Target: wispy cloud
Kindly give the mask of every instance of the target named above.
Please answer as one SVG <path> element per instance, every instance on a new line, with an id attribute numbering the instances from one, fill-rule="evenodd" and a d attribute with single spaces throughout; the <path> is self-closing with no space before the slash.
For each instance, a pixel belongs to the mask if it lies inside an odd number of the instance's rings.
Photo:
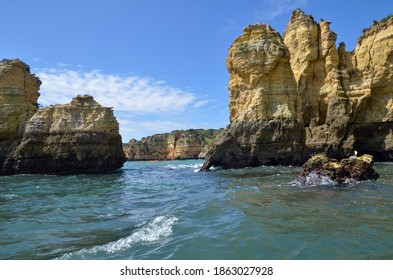
<path id="1" fill-rule="evenodd" d="M 105 74 L 98 70 L 92 71 L 85 71 L 79 66 L 69 69 L 69 65 L 59 63 L 58 68 L 47 68 L 33 69 L 42 82 L 40 93 L 39 103 L 44 106 L 55 104 L 67 104 L 78 94 L 88 94 L 94 96 L 95 100 L 105 107 L 114 107 L 114 112 L 120 125 L 120 132 L 123 137 L 123 142 L 127 142 L 131 138 L 139 138 L 157 133 L 169 132 L 176 129 L 188 129 L 198 125 L 189 122 L 191 113 L 209 104 L 207 97 L 170 85 L 165 81 L 159 80 L 149 77 L 143 77 L 135 75 L 123 75 Z"/>
<path id="2" fill-rule="evenodd" d="M 35 69 L 37 75 L 42 81 L 40 103 L 44 105 L 67 103 L 78 94 L 88 94 L 93 95 L 96 100 L 104 106 L 112 107 L 116 110 L 131 112 L 134 114 L 158 114 L 168 112 L 184 111 L 188 108 L 197 107 L 206 104 L 204 100 L 199 100 L 196 94 L 179 88 L 168 85 L 165 81 L 156 80 L 150 77 L 141 77 L 133 75 L 124 76 L 108 74 L 104 74 L 97 70 L 88 72 L 84 72 L 81 70 L 71 70 L 64 68 L 46 68 L 44 69 Z"/>
<path id="3" fill-rule="evenodd" d="M 308 0 L 262 0 L 261 7 L 260 9 L 255 10 L 255 16 L 258 21 L 271 20 L 285 13 L 290 12 L 293 10 L 297 8 L 301 8 L 306 6 Z"/>

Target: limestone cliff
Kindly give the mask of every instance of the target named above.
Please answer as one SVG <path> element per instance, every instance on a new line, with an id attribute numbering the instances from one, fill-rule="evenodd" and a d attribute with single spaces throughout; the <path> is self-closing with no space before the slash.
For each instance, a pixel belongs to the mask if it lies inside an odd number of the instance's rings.
<path id="1" fill-rule="evenodd" d="M 290 60 L 290 53 L 279 34 L 268 25 L 257 24 L 245 27 L 243 34 L 235 40 L 229 50 L 226 63 L 230 75 L 229 90 L 229 96 L 230 124 L 225 131 L 217 140 L 213 149 L 209 151 L 207 159 L 202 169 L 206 170 L 215 164 L 225 168 L 255 166 L 266 164 L 299 164 L 303 161 L 304 129 L 298 118 L 298 96 L 295 78 L 291 69 Z"/>
<path id="2" fill-rule="evenodd" d="M 195 130 L 191 129 L 192 130 L 180 130 L 172 131 L 171 133 L 157 134 L 142 138 L 139 142 L 135 139 L 131 139 L 129 143 L 125 144 L 123 147 L 128 160 L 163 160 L 186 159 L 191 159 L 204 158 L 208 148 L 217 135 L 223 131 L 223 129 L 219 130 L 210 129 L 206 130 L 200 129 Z"/>
<path id="3" fill-rule="evenodd" d="M 120 168 L 126 159 L 122 149 L 121 138 L 118 131 L 119 127 L 111 108 L 104 107 L 97 103 L 91 96 L 76 96 L 69 104 L 48 106 L 41 109 L 27 122 L 20 142 L 6 160 L 3 167 L 3 174 L 28 173 L 63 174 L 94 173 L 99 173 L 111 171 Z"/>
<path id="4" fill-rule="evenodd" d="M 167 140 L 169 133 L 163 134 L 156 134 L 152 136 L 144 137 L 139 141 L 135 139 L 131 139 L 127 144 L 123 145 L 123 149 L 125 153 L 128 160 L 141 160 L 139 161 L 148 160 L 166 160 L 168 152 L 167 145 Z"/>
<path id="5" fill-rule="evenodd" d="M 297 9 L 293 13 L 282 37 L 269 26 L 260 24 L 246 27 L 243 34 L 237 38 L 229 49 L 227 60 L 227 67 L 230 75 L 229 90 L 229 98 L 230 124 L 211 150 L 203 168 L 205 170 L 214 165 L 221 165 L 226 168 L 250 166 L 265 164 L 296 164 L 300 163 L 315 153 L 324 152 L 330 157 L 342 158 L 355 149 L 362 153 L 368 153 L 378 160 L 393 160 L 393 154 L 393 18 L 388 18 L 382 22 L 375 24 L 359 38 L 357 46 L 353 52 L 346 51 L 344 42 L 336 46 L 337 35 L 330 29 L 330 22 L 322 20 L 318 23 L 312 17 Z"/>
<path id="6" fill-rule="evenodd" d="M 31 73 L 28 65 L 17 59 L 11 60 L 5 60 L 0 61 L 0 171 L 7 156 L 20 139 L 24 130 L 26 123 L 34 114 L 38 109 L 37 100 L 39 96 L 39 89 L 41 81 Z"/>
<path id="7" fill-rule="evenodd" d="M 308 155 L 319 152 L 326 152 L 329 156 L 338 157 L 343 157 L 355 149 L 363 153 L 369 153 L 379 160 L 393 160 L 392 124 L 393 108 L 393 76 L 392 72 L 393 64 L 393 18 L 381 23 L 375 24 L 359 38 L 357 46 L 353 52 L 346 52 L 344 43 L 340 43 L 337 50 L 336 45 L 336 34 L 329 30 L 329 22 L 323 21 L 316 23 L 312 17 L 299 10 L 295 10 L 284 34 L 284 41 L 291 53 L 291 66 L 296 78 L 301 104 L 299 118 L 303 120 L 306 130 L 306 149 Z"/>

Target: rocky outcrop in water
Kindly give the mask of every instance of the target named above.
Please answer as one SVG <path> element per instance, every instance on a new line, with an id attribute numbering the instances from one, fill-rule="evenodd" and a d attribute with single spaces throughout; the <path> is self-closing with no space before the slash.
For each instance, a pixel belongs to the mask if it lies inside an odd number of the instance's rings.
<path id="1" fill-rule="evenodd" d="M 300 176 L 303 180 L 312 173 L 316 173 L 316 174 L 329 177 L 333 181 L 339 183 L 368 180 L 376 180 L 379 176 L 372 166 L 373 166 L 374 160 L 372 156 L 367 154 L 360 157 L 353 156 L 349 158 L 342 159 L 340 162 L 335 159 L 329 158 L 323 154 L 319 154 L 310 158 L 303 166 L 304 170 Z"/>
<path id="2" fill-rule="evenodd" d="M 209 146 L 213 141 L 217 135 L 221 133 L 224 129 L 218 130 L 210 129 L 206 130 L 200 129 L 196 130 L 193 129 L 189 130 L 180 130 L 172 131 L 171 133 L 157 134 L 143 138 L 139 141 L 135 139 L 131 139 L 128 143 L 123 146 L 126 155 L 128 160 L 160 160 L 193 159 L 204 158 Z"/>
<path id="3" fill-rule="evenodd" d="M 207 170 L 214 165 L 222 166 L 226 168 L 239 168 L 249 166 L 256 166 L 264 164 L 299 164 L 303 163 L 303 151 L 305 139 L 304 127 L 298 117 L 298 96 L 295 78 L 291 69 L 290 60 L 290 53 L 279 34 L 268 25 L 253 25 L 245 28 L 243 35 L 237 38 L 229 49 L 227 60 L 227 67 L 230 74 L 229 95 L 230 124 L 222 135 L 215 142 L 215 146 L 209 153 L 202 170 Z"/>
<path id="4" fill-rule="evenodd" d="M 101 106 L 90 96 L 77 96 L 69 104 L 48 106 L 38 110 L 37 100 L 39 95 L 38 91 L 41 83 L 38 78 L 31 74 L 27 65 L 18 60 L 3 60 L 0 65 L 0 175 L 19 174 L 32 174 L 36 173 L 53 174 L 103 173 L 120 168 L 126 160 L 122 148 L 121 137 L 119 133 L 119 126 L 113 114 L 112 109 Z"/>
<path id="5" fill-rule="evenodd" d="M 230 74 L 229 97 L 230 124 L 222 136 L 218 138 L 202 169 L 207 170 L 213 165 L 221 165 L 225 168 L 233 168 L 266 164 L 299 164 L 314 154 L 322 152 L 331 157 L 342 158 L 356 150 L 373 155 L 377 160 L 393 160 L 393 154 L 393 55 L 393 18 L 374 25 L 359 38 L 357 46 L 353 52 L 346 52 L 344 42 L 336 46 L 337 35 L 330 30 L 330 22 L 322 20 L 318 23 L 310 16 L 298 9 L 294 11 L 282 37 L 268 25 L 260 24 L 246 27 L 243 34 L 234 41 L 228 52 L 227 67 Z"/>

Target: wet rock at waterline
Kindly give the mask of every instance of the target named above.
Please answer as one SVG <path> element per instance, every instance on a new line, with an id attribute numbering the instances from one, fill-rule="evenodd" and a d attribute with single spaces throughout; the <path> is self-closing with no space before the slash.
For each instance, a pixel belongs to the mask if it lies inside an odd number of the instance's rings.
<path id="1" fill-rule="evenodd" d="M 373 156 L 366 154 L 360 157 L 354 156 L 347 158 L 343 159 L 340 161 L 330 158 L 323 154 L 319 154 L 310 158 L 303 166 L 304 170 L 300 175 L 300 179 L 305 181 L 307 177 L 311 174 L 315 174 L 319 175 L 326 176 L 335 182 L 339 183 L 343 183 L 352 181 L 375 180 L 379 177 L 378 173 L 374 170 L 373 166 L 374 160 Z"/>

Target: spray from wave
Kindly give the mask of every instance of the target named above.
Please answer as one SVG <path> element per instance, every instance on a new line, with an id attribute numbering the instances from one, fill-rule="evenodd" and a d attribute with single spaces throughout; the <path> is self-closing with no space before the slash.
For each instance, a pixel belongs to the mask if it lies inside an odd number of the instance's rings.
<path id="1" fill-rule="evenodd" d="M 83 249 L 79 251 L 68 253 L 58 259 L 88 258 L 88 256 L 93 256 L 98 253 L 107 253 L 111 254 L 113 253 L 131 248 L 134 244 L 142 242 L 153 242 L 169 236 L 172 234 L 172 226 L 179 220 L 173 216 L 158 216 L 148 223 L 143 225 L 129 236 L 103 245 L 101 245 L 86 249 Z"/>
<path id="2" fill-rule="evenodd" d="M 314 172 L 309 173 L 305 178 L 298 179 L 292 182 L 291 184 L 292 186 L 301 187 L 306 187 L 325 186 L 336 186 L 338 183 L 330 179 L 328 176 L 319 174 Z"/>

